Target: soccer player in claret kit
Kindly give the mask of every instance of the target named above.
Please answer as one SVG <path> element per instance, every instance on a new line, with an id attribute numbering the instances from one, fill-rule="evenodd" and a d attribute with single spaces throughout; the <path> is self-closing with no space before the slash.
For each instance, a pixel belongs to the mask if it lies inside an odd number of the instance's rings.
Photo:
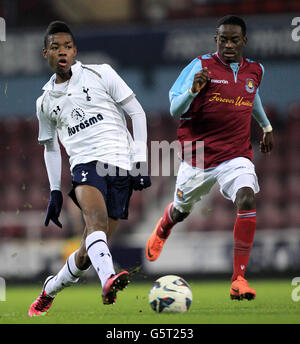
<path id="1" fill-rule="evenodd" d="M 264 70 L 262 65 L 243 56 L 243 50 L 247 43 L 246 26 L 241 17 L 229 15 L 218 21 L 215 39 L 218 51 L 195 58 L 181 73 L 170 90 L 171 116 L 180 117 L 180 123 L 178 129 L 178 139 L 182 147 L 182 160 L 177 176 L 174 199 L 166 208 L 162 218 L 158 222 L 146 245 L 146 256 L 149 261 L 155 261 L 159 256 L 174 225 L 182 221 L 188 216 L 196 202 L 200 201 L 202 196 L 208 193 L 213 185 L 218 182 L 222 195 L 233 202 L 237 210 L 237 216 L 233 231 L 234 245 L 233 272 L 230 293 L 231 298 L 240 300 L 245 298 L 251 300 L 255 298 L 257 292 L 249 286 L 245 278 L 245 273 L 254 237 L 256 225 L 256 209 L 255 194 L 260 190 L 254 166 L 252 162 L 253 152 L 250 140 L 250 125 L 252 115 L 257 120 L 262 129 L 263 137 L 260 143 L 260 152 L 269 153 L 274 145 L 272 127 L 263 109 L 258 90 L 263 76 Z M 196 145 L 200 141 L 204 142 L 204 166 L 197 166 Z M 185 161 L 185 153 L 191 153 L 190 161 Z M 192 152 L 185 152 L 185 143 L 192 143 L 186 147 Z"/>
<path id="2" fill-rule="evenodd" d="M 129 271 L 115 272 L 107 241 L 114 231 L 119 219 L 127 219 L 130 198 L 133 190 L 141 190 L 151 185 L 151 181 L 145 170 L 147 133 L 145 113 L 133 92 L 114 70 L 108 64 L 92 65 L 84 65 L 75 60 L 77 50 L 73 34 L 65 23 L 56 21 L 49 24 L 44 41 L 43 55 L 55 73 L 43 88 L 44 93 L 37 100 L 37 115 L 39 122 L 39 142 L 45 146 L 44 156 L 51 192 L 45 222 L 46 227 L 51 219 L 57 226 L 62 227 L 58 218 L 61 211 L 63 200 L 61 189 L 61 156 L 58 138 L 68 154 L 71 167 L 73 188 L 69 195 L 81 209 L 85 225 L 80 248 L 69 256 L 64 266 L 55 276 L 49 276 L 44 283 L 41 293 L 29 308 L 28 316 L 39 316 L 47 314 L 56 294 L 66 287 L 76 283 L 87 269 L 92 265 L 98 274 L 102 287 L 103 304 L 113 304 L 116 300 L 117 291 L 126 287 L 129 281 Z M 125 112 L 132 118 L 134 141 L 126 126 Z M 134 169 L 136 173 L 128 173 Z"/>

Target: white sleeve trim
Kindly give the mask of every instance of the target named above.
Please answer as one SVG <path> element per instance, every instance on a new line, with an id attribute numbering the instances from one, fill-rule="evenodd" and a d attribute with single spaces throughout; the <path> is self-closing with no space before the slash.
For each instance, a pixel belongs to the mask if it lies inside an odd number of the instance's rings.
<path id="1" fill-rule="evenodd" d="M 269 126 L 263 127 L 263 132 L 265 133 L 272 132 L 273 129 L 271 125 L 267 125 Z"/>
<path id="2" fill-rule="evenodd" d="M 192 91 L 192 87 L 190 87 L 189 90 L 190 95 L 193 95 L 191 96 L 196 97 L 199 93 L 201 91 L 193 92 Z"/>

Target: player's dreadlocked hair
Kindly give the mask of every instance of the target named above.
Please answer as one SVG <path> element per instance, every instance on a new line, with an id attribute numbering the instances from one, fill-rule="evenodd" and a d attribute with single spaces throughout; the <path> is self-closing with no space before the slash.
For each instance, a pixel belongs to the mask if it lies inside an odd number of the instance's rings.
<path id="1" fill-rule="evenodd" d="M 75 42 L 75 40 L 72 32 L 66 23 L 65 23 L 61 21 L 54 21 L 49 24 L 44 37 L 44 48 L 47 48 L 48 41 L 48 37 L 56 33 L 64 32 L 70 34 L 71 38 L 72 37 L 74 44 Z"/>
<path id="2" fill-rule="evenodd" d="M 227 24 L 232 25 L 236 25 L 241 27 L 243 36 L 247 35 L 246 34 L 246 25 L 244 21 L 241 17 L 233 15 L 227 15 L 223 17 L 217 22 L 216 30 L 217 28 L 217 33 L 218 35 L 218 30 L 221 25 L 225 25 Z"/>

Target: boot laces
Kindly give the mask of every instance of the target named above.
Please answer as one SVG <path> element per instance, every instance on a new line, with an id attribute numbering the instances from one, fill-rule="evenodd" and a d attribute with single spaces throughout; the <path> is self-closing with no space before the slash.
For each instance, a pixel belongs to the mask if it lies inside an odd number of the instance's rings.
<path id="1" fill-rule="evenodd" d="M 46 295 L 47 294 L 42 293 L 37 300 L 35 307 L 36 310 L 40 311 L 44 311 L 47 306 L 51 303 L 52 299 L 51 297 Z"/>

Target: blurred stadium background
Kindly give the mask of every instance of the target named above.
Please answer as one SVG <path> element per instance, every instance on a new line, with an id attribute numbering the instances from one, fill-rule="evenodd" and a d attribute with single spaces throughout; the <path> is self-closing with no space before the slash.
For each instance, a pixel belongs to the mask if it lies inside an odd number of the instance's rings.
<path id="1" fill-rule="evenodd" d="M 260 92 L 264 106 L 274 128 L 276 146 L 271 156 L 263 156 L 257 149 L 262 133 L 256 122 L 253 122 L 253 143 L 255 150 L 255 163 L 261 188 L 258 198 L 258 225 L 253 249 L 249 265 L 248 276 L 295 276 L 300 268 L 300 97 L 299 93 L 300 57 L 300 43 L 292 40 L 292 18 L 300 16 L 300 0 L 88 0 L 1 0 L 0 5 L 0 16 L 6 20 L 6 42 L 0 42 L 0 193 L 0 276 L 9 281 L 33 282 L 59 270 L 68 254 L 77 248 L 83 225 L 80 213 L 67 196 L 71 183 L 67 157 L 63 155 L 63 181 L 64 205 L 61 217 L 63 230 L 51 225 L 47 228 L 43 225 L 49 194 L 49 186 L 43 159 L 43 147 L 37 144 L 38 125 L 35 113 L 35 101 L 51 73 L 41 53 L 44 32 L 49 22 L 57 19 L 66 21 L 74 31 L 79 52 L 78 59 L 84 63 L 110 63 L 134 91 L 146 112 L 148 121 L 149 141 L 175 141 L 177 121 L 169 115 L 168 91 L 183 67 L 196 56 L 216 50 L 213 38 L 217 18 L 229 13 L 243 15 L 248 25 L 248 39 L 247 56 L 264 64 L 265 74 Z M 212 276 L 231 276 L 232 264 L 232 230 L 236 212 L 231 203 L 222 198 L 216 186 L 184 223 L 176 227 L 159 261 L 151 264 L 144 260 L 144 246 L 164 208 L 172 198 L 175 179 L 174 175 L 170 177 L 152 176 L 153 188 L 134 193 L 131 204 L 129 220 L 121 222 L 111 242 L 111 247 L 115 263 L 122 267 L 142 266 L 143 277 L 167 273 L 188 274 L 199 277 Z M 91 268 L 88 278 L 96 278 Z"/>

